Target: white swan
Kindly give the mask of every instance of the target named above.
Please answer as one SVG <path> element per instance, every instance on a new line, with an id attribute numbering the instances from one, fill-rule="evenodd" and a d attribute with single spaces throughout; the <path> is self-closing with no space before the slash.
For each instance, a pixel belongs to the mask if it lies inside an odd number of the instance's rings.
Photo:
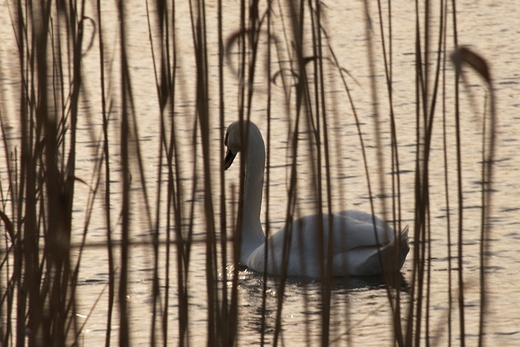
<path id="1" fill-rule="evenodd" d="M 309 215 L 294 221 L 290 225 L 286 225 L 268 239 L 268 252 L 267 273 L 278 276 L 281 272 L 285 234 L 292 228 L 287 269 L 287 275 L 314 278 L 319 278 L 322 272 L 320 264 L 326 264 L 327 254 L 326 250 L 329 237 L 333 237 L 332 272 L 334 276 L 352 275 L 357 276 L 369 276 L 383 273 L 378 252 L 379 248 L 384 271 L 398 271 L 402 266 L 409 251 L 407 226 L 396 240 L 394 230 L 380 219 L 365 212 L 350 210 L 336 213 L 331 216 L 324 214 Z M 241 242 L 240 264 L 259 272 L 264 272 L 265 250 L 265 236 L 262 230 L 260 219 L 265 161 L 265 148 L 261 133 L 255 124 L 244 121 L 244 132 L 240 131 L 240 122 L 234 122 L 228 127 L 225 137 L 227 151 L 224 161 L 225 170 L 229 168 L 238 152 L 245 151 L 245 184 Z M 329 218 L 333 218 L 332 231 L 329 233 Z M 319 230 L 323 230 L 323 243 L 318 238 Z M 248 136 L 247 148 L 243 146 L 245 137 Z M 324 244 L 324 251 L 319 251 L 320 244 Z M 317 226 L 321 221 L 322 227 Z"/>

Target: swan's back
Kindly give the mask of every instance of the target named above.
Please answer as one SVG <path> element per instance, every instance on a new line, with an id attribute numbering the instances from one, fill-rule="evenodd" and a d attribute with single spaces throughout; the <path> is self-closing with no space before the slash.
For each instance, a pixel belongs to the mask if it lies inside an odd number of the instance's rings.
<path id="1" fill-rule="evenodd" d="M 300 276 L 318 278 L 322 272 L 321 268 L 325 263 L 324 259 L 327 259 L 327 248 L 330 242 L 332 246 L 333 276 L 340 276 L 350 275 L 365 276 L 380 274 L 384 271 L 398 271 L 401 267 L 409 250 L 407 228 L 402 231 L 396 243 L 393 230 L 378 218 L 360 211 L 342 211 L 333 215 L 331 221 L 328 214 L 312 215 L 301 218 L 284 227 L 268 239 L 268 273 L 275 275 L 281 274 L 284 244 L 286 236 L 291 229 L 291 234 L 287 274 L 291 276 Z M 263 245 L 255 250 L 248 259 L 247 266 L 258 271 L 264 271 L 265 246 Z M 380 268 L 379 249 L 385 269 Z"/>

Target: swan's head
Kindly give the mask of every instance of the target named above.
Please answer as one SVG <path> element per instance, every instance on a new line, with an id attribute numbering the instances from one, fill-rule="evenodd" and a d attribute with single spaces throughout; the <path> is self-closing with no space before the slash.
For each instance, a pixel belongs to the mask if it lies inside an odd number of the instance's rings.
<path id="1" fill-rule="evenodd" d="M 230 167 L 239 151 L 242 149 L 242 143 L 240 127 L 240 122 L 235 122 L 230 124 L 226 131 L 224 142 L 224 144 L 226 147 L 226 155 L 224 161 L 224 169 L 226 170 Z"/>
<path id="2" fill-rule="evenodd" d="M 248 137 L 247 148 L 261 152 L 263 157 L 265 150 L 261 134 L 258 128 L 254 123 L 245 120 L 241 123 L 243 124 L 242 130 L 238 121 L 230 124 L 226 131 L 224 143 L 227 149 L 224 161 L 224 169 L 227 170 L 232 164 L 238 152 L 246 150 L 245 143 L 246 143 L 245 138 Z"/>

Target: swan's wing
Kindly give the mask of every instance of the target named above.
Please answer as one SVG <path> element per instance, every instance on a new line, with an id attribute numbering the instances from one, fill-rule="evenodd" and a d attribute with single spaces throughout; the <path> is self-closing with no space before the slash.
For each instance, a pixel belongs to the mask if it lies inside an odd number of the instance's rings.
<path id="1" fill-rule="evenodd" d="M 394 233 L 393 229 L 376 217 L 374 218 L 369 214 L 358 211 L 343 211 L 343 212 L 335 214 L 333 222 L 334 254 L 341 253 L 357 248 L 364 247 L 372 247 L 383 246 L 391 242 L 394 238 Z M 375 219 L 376 223 L 372 223 Z"/>
<path id="2" fill-rule="evenodd" d="M 346 217 L 348 218 L 369 224 L 374 224 L 374 223 L 378 226 L 386 226 L 386 224 L 383 220 L 376 216 L 371 214 L 364 211 L 354 210 L 345 210 L 343 211 L 337 212 L 333 215 L 338 216 Z"/>
<path id="3" fill-rule="evenodd" d="M 367 276 L 380 274 L 387 272 L 399 271 L 403 265 L 410 248 L 408 242 L 408 225 L 400 233 L 398 237 L 382 247 L 358 247 L 345 252 L 339 253 L 334 256 L 333 273 L 336 276 L 350 275 L 359 276 Z"/>

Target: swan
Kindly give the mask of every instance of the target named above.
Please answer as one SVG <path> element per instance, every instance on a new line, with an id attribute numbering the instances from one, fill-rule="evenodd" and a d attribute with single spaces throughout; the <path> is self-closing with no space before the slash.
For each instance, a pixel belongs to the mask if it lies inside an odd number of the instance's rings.
<path id="1" fill-rule="evenodd" d="M 408 238 L 408 227 L 404 228 L 396 239 L 394 230 L 379 218 L 365 212 L 353 210 L 342 211 L 331 215 L 325 213 L 305 216 L 283 227 L 266 241 L 260 221 L 265 160 L 265 148 L 263 138 L 257 126 L 250 121 L 243 121 L 244 127 L 241 132 L 240 122 L 234 122 L 227 128 L 224 144 L 227 148 L 224 160 L 224 169 L 228 170 L 239 151 L 245 156 L 245 185 L 244 190 L 240 256 L 239 263 L 259 272 L 263 272 L 266 253 L 266 243 L 268 248 L 267 273 L 277 276 L 281 274 L 286 233 L 291 232 L 287 268 L 287 275 L 312 278 L 318 278 L 322 275 L 321 264 L 326 264 L 327 254 L 326 248 L 332 236 L 332 276 L 368 276 L 384 274 L 382 270 L 392 272 L 400 270 L 409 251 Z M 323 243 L 317 236 L 323 229 Z M 319 251 L 319 244 L 325 245 L 323 251 Z M 332 217 L 332 227 L 329 231 L 329 221 Z M 382 263 L 377 253 L 381 254 Z M 247 146 L 243 146 L 247 138 Z"/>

